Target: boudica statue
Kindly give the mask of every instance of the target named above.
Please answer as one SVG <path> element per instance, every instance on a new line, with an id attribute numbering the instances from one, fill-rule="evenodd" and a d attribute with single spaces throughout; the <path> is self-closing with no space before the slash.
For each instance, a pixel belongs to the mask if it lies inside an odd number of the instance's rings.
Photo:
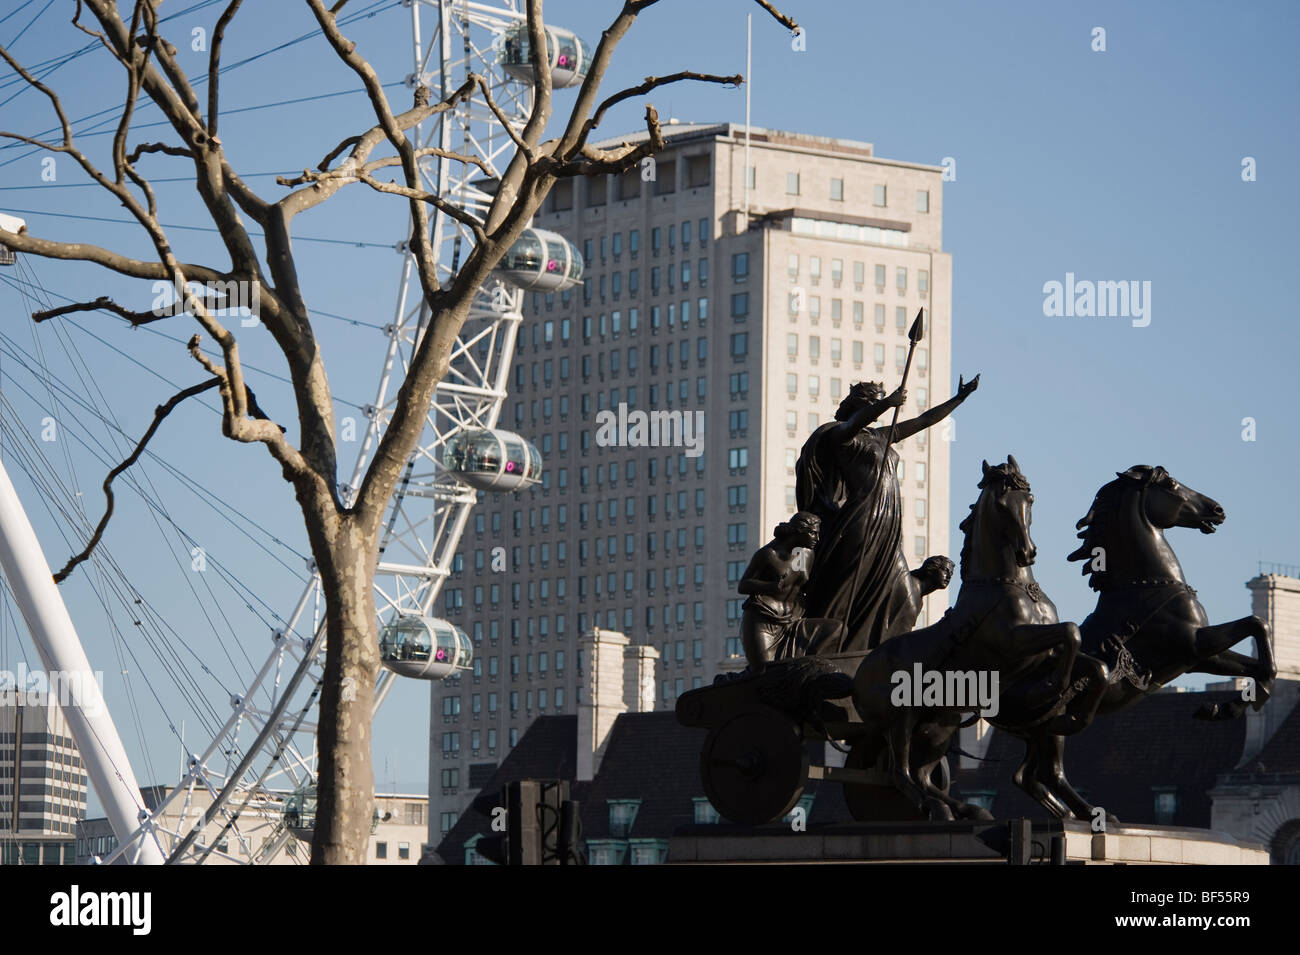
<path id="1" fill-rule="evenodd" d="M 908 421 L 898 422 L 898 411 L 907 397 L 903 386 L 886 397 L 882 385 L 869 382 L 855 384 L 836 412 L 836 420 L 818 428 L 805 444 L 796 468 L 796 494 L 798 506 L 821 517 L 821 533 L 804 599 L 808 616 L 841 620 L 846 626 L 842 646 L 818 650 L 845 652 L 873 649 L 886 639 L 912 629 L 920 609 L 920 597 L 947 584 L 952 563 L 932 559 L 919 575 L 909 572 L 902 546 L 901 494 L 897 475 L 898 455 L 892 446 L 942 421 L 978 388 L 978 375 L 968 383 L 960 380 L 956 396 Z M 911 343 L 902 381 L 905 386 L 913 352 L 922 335 L 922 320 L 919 314 L 909 334 Z M 892 408 L 895 413 L 889 429 L 871 427 L 881 414 Z"/>
<path id="2" fill-rule="evenodd" d="M 1160 467 L 1134 466 L 1101 488 L 1079 527 L 1083 545 L 1068 558 L 1080 562 L 1099 596 L 1097 608 L 1080 626 L 1061 621 L 1031 572 L 1037 551 L 1030 536 L 1033 494 L 1014 457 L 999 465 L 983 465 L 978 498 L 960 527 L 964 535 L 957 600 L 939 622 L 913 631 L 925 595 L 949 585 L 954 563 L 936 555 L 911 572 L 903 555 L 895 443 L 942 420 L 978 386 L 978 375 L 946 403 L 899 424 L 904 387 L 887 396 L 877 383 L 855 384 L 835 417 L 809 437 L 797 466 L 797 512 L 752 559 L 738 587 L 747 598 L 740 627 L 748 668 L 678 698 L 678 721 L 710 730 L 700 760 L 706 792 L 716 808 L 732 821 L 762 824 L 790 811 L 808 777 L 807 741 L 819 739 L 848 743 L 846 766 L 825 777 L 842 779 L 849 808 L 858 819 L 982 817 L 987 813 L 950 795 L 946 756 L 958 728 L 979 716 L 1024 741 L 1026 753 L 1013 781 L 1054 814 L 1093 821 L 1097 811 L 1065 780 L 1064 739 L 1086 729 L 1096 717 L 1133 704 L 1182 674 L 1192 672 L 1254 679 L 1242 702 L 1203 708 L 1202 719 L 1231 718 L 1268 700 L 1276 673 L 1267 627 L 1255 616 L 1211 626 L 1163 533 L 1170 527 L 1193 527 L 1210 534 L 1225 517 L 1218 503 L 1182 485 Z M 899 675 L 916 673 L 950 692 L 899 696 Z M 996 688 L 992 700 L 950 691 L 978 685 Z M 1249 637 L 1254 643 L 1254 657 L 1229 649 Z M 888 429 L 871 427 L 891 407 L 894 419 Z M 910 333 L 913 349 L 922 333 L 919 316 Z"/>

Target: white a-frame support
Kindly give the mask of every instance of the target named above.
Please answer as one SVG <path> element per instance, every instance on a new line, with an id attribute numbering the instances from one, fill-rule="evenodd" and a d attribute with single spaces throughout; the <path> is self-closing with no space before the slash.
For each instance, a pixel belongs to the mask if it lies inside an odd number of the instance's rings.
<path id="1" fill-rule="evenodd" d="M 34 531 L 5 468 L 0 463 L 0 562 L 48 677 L 58 677 L 60 703 L 92 785 L 120 842 L 131 839 L 139 827 L 145 806 L 133 772 L 99 686 Z M 141 836 L 137 845 L 127 846 L 123 858 L 143 864 L 162 864 L 165 860 L 157 842 L 148 834 Z"/>

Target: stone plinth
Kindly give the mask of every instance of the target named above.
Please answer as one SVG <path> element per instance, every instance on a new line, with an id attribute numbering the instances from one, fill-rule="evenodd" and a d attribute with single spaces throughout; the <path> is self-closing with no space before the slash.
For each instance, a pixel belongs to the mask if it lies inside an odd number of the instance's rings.
<path id="1" fill-rule="evenodd" d="M 937 863 L 941 864 L 1006 863 L 1011 857 L 1035 863 L 1077 864 L 1204 865 L 1270 864 L 1268 849 L 1208 830 L 1158 826 L 1111 826 L 1106 833 L 1094 833 L 1086 822 L 1070 821 L 1013 821 L 866 823 L 811 827 L 801 832 L 778 826 L 753 828 L 725 825 L 700 825 L 684 827 L 671 837 L 668 864 Z"/>

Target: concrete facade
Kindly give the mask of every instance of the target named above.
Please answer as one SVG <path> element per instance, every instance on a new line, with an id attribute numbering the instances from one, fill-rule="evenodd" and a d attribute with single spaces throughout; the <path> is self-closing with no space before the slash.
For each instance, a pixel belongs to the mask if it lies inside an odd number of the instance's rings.
<path id="1" fill-rule="evenodd" d="M 60 836 L 70 845 L 73 841 L 78 821 L 85 815 L 88 795 L 88 779 L 63 711 L 51 693 L 19 692 L 12 688 L 0 689 L 0 840 L 11 844 L 25 836 L 51 836 L 57 844 Z"/>

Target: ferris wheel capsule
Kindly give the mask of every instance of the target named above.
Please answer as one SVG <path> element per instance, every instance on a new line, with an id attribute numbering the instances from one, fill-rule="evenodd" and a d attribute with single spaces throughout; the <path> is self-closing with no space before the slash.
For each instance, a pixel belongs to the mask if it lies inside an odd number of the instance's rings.
<path id="1" fill-rule="evenodd" d="M 473 645 L 466 633 L 446 620 L 410 614 L 398 614 L 385 625 L 380 635 L 379 646 L 382 664 L 397 675 L 420 679 L 439 680 L 470 668 L 473 654 Z"/>
<path id="2" fill-rule="evenodd" d="M 285 797 L 281 810 L 281 816 L 285 826 L 294 837 L 301 841 L 311 842 L 315 822 L 317 803 L 317 787 L 309 782 Z"/>
<path id="3" fill-rule="evenodd" d="M 443 463 L 461 482 L 479 490 L 506 491 L 520 490 L 538 483 L 541 479 L 543 467 L 541 454 L 534 445 L 513 432 L 488 429 L 462 431 L 446 440 Z"/>
<path id="4" fill-rule="evenodd" d="M 26 224 L 24 219 L 0 213 L 0 229 L 12 233 L 17 233 L 23 230 Z M 14 265 L 17 260 L 15 251 L 10 249 L 0 242 L 0 266 Z"/>
<path id="5" fill-rule="evenodd" d="M 561 88 L 576 85 L 585 78 L 591 58 L 590 49 L 584 41 L 571 31 L 561 28 L 548 26 L 543 28 L 546 35 L 553 88 Z M 500 66 L 505 73 L 526 83 L 532 81 L 531 45 L 527 22 L 521 21 L 505 29 L 496 40 Z"/>
<path id="6" fill-rule="evenodd" d="M 521 288 L 548 291 L 562 290 L 576 285 L 581 280 L 584 266 L 582 255 L 574 244 L 559 234 L 545 230 L 528 227 L 502 258 L 496 270 L 504 279 Z"/>

